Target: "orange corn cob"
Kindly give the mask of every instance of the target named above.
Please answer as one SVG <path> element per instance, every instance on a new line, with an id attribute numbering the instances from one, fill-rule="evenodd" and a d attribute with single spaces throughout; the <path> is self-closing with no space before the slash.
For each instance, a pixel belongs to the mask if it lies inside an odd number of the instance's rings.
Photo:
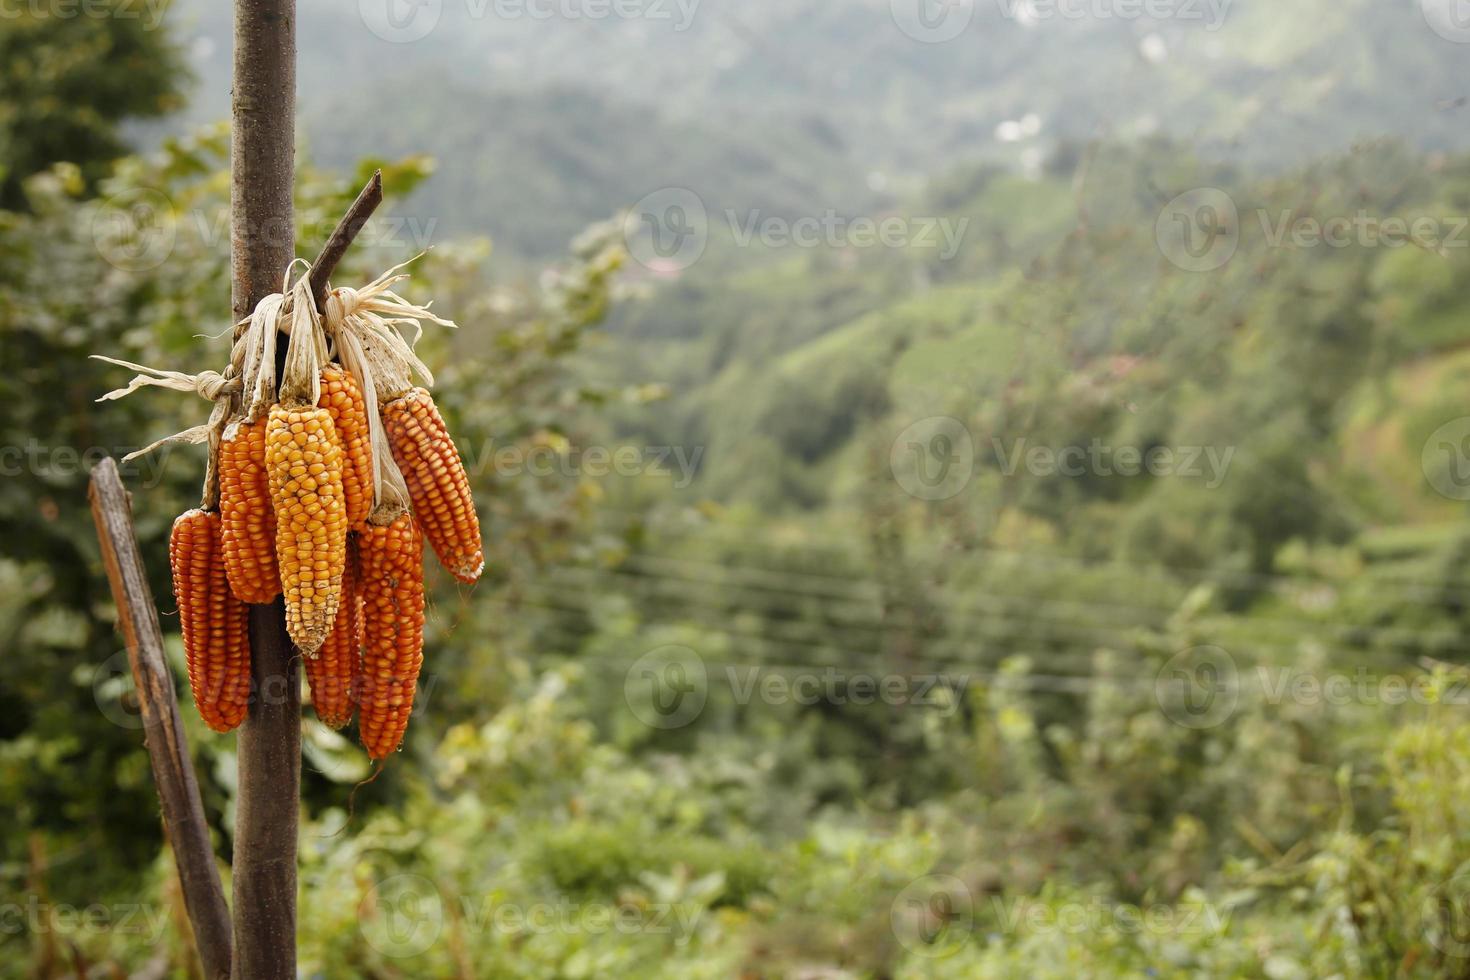
<path id="1" fill-rule="evenodd" d="M 195 703 L 205 723 L 214 731 L 227 732 L 240 724 L 247 714 L 250 688 L 250 658 L 247 606 L 232 594 L 226 579 L 224 563 L 221 559 L 221 523 L 219 514 L 193 509 L 175 519 L 170 541 L 170 562 L 190 684 Z"/>
<path id="2" fill-rule="evenodd" d="M 365 404 L 361 390 L 352 374 L 334 363 L 321 371 L 321 393 L 317 406 L 328 410 L 343 450 L 342 480 L 349 526 L 357 529 L 365 521 L 373 505 L 373 478 L 369 428 Z"/>
<path id="3" fill-rule="evenodd" d="M 404 513 L 387 526 L 367 525 L 359 535 L 360 564 L 363 605 L 363 638 L 362 671 L 357 694 L 360 736 L 371 758 L 382 759 L 400 745 L 411 713 L 422 660 L 425 599 L 422 561 L 423 537 L 412 516 Z"/>
<path id="4" fill-rule="evenodd" d="M 414 515 L 442 564 L 458 579 L 469 584 L 477 581 L 484 564 L 479 522 L 461 458 L 428 391 L 416 387 L 383 407 L 382 416 L 394 457 L 406 481 Z"/>
<path id="5" fill-rule="evenodd" d="M 271 602 L 281 593 L 279 568 L 276 557 L 276 522 L 265 462 L 265 424 L 245 422 L 240 424 L 221 442 L 218 458 L 223 561 L 230 587 L 236 597 L 245 603 L 262 604 Z"/>
<path id="6" fill-rule="evenodd" d="M 353 693 L 359 677 L 363 636 L 362 595 L 359 580 L 356 542 L 350 539 L 341 588 L 342 597 L 332 629 L 315 657 L 305 657 L 305 670 L 310 686 L 312 703 L 320 720 L 331 728 L 339 729 L 350 721 L 354 710 Z"/>
<path id="7" fill-rule="evenodd" d="M 328 410 L 317 408 L 288 408 L 278 405 L 271 410 L 266 436 L 266 464 L 277 521 L 276 548 L 285 600 L 287 629 L 298 648 L 306 655 L 314 655 L 330 630 L 338 609 L 348 530 L 341 473 L 341 452 Z"/>

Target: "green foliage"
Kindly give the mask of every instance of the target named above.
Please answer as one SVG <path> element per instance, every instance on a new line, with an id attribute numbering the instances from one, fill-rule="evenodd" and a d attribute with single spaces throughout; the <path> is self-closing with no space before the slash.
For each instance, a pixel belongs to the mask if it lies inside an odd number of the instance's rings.
<path id="1" fill-rule="evenodd" d="M 867 169 L 914 162 L 917 140 L 879 155 L 873 134 L 924 132 L 924 156 L 973 144 L 974 120 L 1039 108 L 1064 136 L 1101 105 L 1136 105 L 1151 91 L 1210 142 L 1263 133 L 1287 152 L 1408 114 L 1400 89 L 1354 68 L 1414 64 L 1429 85 L 1452 82 L 1453 51 L 1404 45 L 1402 12 L 1352 3 L 1327 11 L 1243 10 L 1220 59 L 1202 57 L 1189 31 L 1166 41 L 1181 57 L 1126 73 L 1105 70 L 1138 46 L 1131 31 L 1078 33 L 1072 60 L 1036 57 L 1039 32 L 1002 22 L 997 60 L 976 67 L 962 44 L 926 52 L 823 9 L 752 7 L 754 37 L 775 29 L 816 58 L 835 30 L 864 60 L 831 119 L 814 120 L 780 75 L 779 155 L 709 108 L 737 104 L 768 66 L 672 85 L 659 57 L 629 63 L 668 104 L 645 111 L 559 85 L 482 95 L 426 69 L 442 99 L 384 77 L 385 102 L 354 98 L 309 140 L 342 174 L 304 165 L 298 175 L 297 249 L 309 257 L 372 166 L 383 167 L 393 217 L 503 228 L 504 259 L 480 239 L 441 246 L 415 264 L 408 289 L 461 323 L 422 342 L 481 505 L 489 568 L 472 593 L 434 575 L 426 670 L 407 746 L 374 780 L 353 740 L 306 720 L 300 963 L 306 976 L 705 977 L 1455 977 L 1465 975 L 1470 731 L 1463 712 L 1470 547 L 1463 503 L 1432 490 L 1450 471 L 1422 451 L 1470 382 L 1464 250 L 1409 246 L 1294 247 L 1270 241 L 1279 214 L 1452 217 L 1470 203 L 1470 158 L 1382 142 L 1269 175 L 1199 157 L 1164 138 L 1070 145 L 1017 171 L 981 161 L 938 177 L 902 210 L 969 220 L 955 256 L 918 248 L 746 248 L 717 228 L 697 264 L 670 280 L 627 268 L 616 220 L 579 233 L 556 265 L 527 270 L 618 199 L 698 170 L 720 195 L 778 214 L 833 196 L 888 208 L 881 171 L 856 188 L 836 163 L 854 152 Z M 223 362 L 228 330 L 226 137 L 219 127 L 113 163 L 112 125 L 152 103 L 114 105 L 97 37 L 135 41 L 122 24 L 22 20 L 5 31 L 71 31 L 23 50 L 85 75 L 101 106 L 66 151 L 36 145 L 31 163 L 4 162 L 15 197 L 0 203 L 0 463 L 0 645 L 0 810 L 14 817 L 0 844 L 0 880 L 25 901 L 0 905 L 0 975 L 189 971 L 188 943 L 85 504 L 86 465 L 201 419 L 204 405 L 161 391 L 93 406 L 124 379 L 90 352 L 194 371 Z M 1239 247 L 1221 269 L 1191 273 L 1168 260 L 1154 224 L 1166 200 L 1200 185 L 1223 188 L 1239 209 Z M 203 476 L 199 452 L 183 448 L 129 470 L 140 539 L 171 635 L 162 537 Z M 894 453 L 914 422 L 943 416 L 964 427 L 974 450 L 967 482 L 944 500 L 915 493 Z M 1035 467 L 1026 450 L 1088 453 L 1092 446 L 1215 450 L 1196 475 Z M 234 745 L 185 714 L 213 834 L 226 861 L 233 831 Z M 679 449 L 688 471 L 598 475 L 584 449 Z M 336 279 L 352 283 L 410 257 L 423 242 L 365 233 Z M 700 707 L 680 724 L 658 724 L 665 691 L 636 683 L 646 665 L 678 668 Z M 30 914 L 87 904 L 146 911 L 145 932 Z M 1291 61 L 1337 81 L 1308 106 L 1288 73 L 1240 69 Z M 925 102 L 914 79 L 950 80 L 967 103 Z M 61 110 L 28 87 L 0 120 Z M 560 36 L 536 55 L 575 76 L 579 67 Z M 443 180 L 424 150 L 480 161 Z M 1063 99 L 1060 71 L 1099 79 L 1083 99 Z M 1414 123 L 1423 143 L 1448 142 L 1448 115 Z M 364 103 L 396 118 L 392 133 L 346 111 Z M 1388 54 L 1343 40 L 1362 17 Z M 401 52 L 409 73 L 436 60 L 429 44 Z M 885 680 L 924 684 L 885 701 L 870 695 Z M 723 64 L 700 30 L 677 41 Z M 371 131 L 374 157 L 359 162 L 355 134 Z M 341 8 L 302 11 L 329 27 Z M 617 37 L 588 60 L 617 61 Z"/>
<path id="2" fill-rule="evenodd" d="M 181 107 L 182 58 L 161 23 L 168 4 L 100 0 L 82 5 L 20 4 L 6 11 L 0 31 L 0 159 L 0 207 L 13 208 L 24 205 L 23 180 L 62 161 L 79 166 L 84 179 L 91 182 L 106 172 L 106 165 L 127 150 L 118 131 L 124 119 L 160 116 Z"/>

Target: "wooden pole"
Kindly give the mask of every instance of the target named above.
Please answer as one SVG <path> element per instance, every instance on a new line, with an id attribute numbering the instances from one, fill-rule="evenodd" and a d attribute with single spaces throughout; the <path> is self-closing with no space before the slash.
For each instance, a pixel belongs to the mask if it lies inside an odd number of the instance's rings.
<path id="1" fill-rule="evenodd" d="M 238 789 L 233 868 L 234 942 L 233 976 L 245 980 L 293 980 L 296 973 L 297 854 L 300 783 L 300 687 L 297 656 L 286 632 L 283 602 L 250 608 L 252 702 L 238 735 Z M 263 297 L 280 289 L 281 278 L 294 256 L 294 205 L 295 0 L 235 0 L 231 172 L 232 307 L 236 323 L 245 318 Z"/>
<path id="2" fill-rule="evenodd" d="M 145 737 L 168 839 L 173 851 L 185 905 L 206 979 L 223 980 L 231 975 L 231 925 L 172 680 L 164 655 L 159 619 L 135 537 L 129 497 L 122 484 L 115 461 L 108 458 L 92 470 L 89 498 L 106 571 L 118 611 L 118 624 L 124 638 L 139 701 Z"/>

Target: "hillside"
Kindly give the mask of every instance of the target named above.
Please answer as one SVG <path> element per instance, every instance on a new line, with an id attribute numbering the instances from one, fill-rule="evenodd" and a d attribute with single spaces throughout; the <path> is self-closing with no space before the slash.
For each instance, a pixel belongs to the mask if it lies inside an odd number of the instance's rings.
<path id="1" fill-rule="evenodd" d="M 1426 151 L 1467 147 L 1463 47 L 1433 31 L 1417 0 L 1178 3 L 1165 20 L 1067 17 L 1068 5 L 962 4 L 963 31 L 939 44 L 914 38 L 889 0 L 683 5 L 646 0 L 631 18 L 530 15 L 534 5 L 432 4 L 418 5 L 400 37 L 372 18 L 373 6 L 334 0 L 302 10 L 301 125 L 311 150 L 332 165 L 406 152 L 434 152 L 441 174 L 408 207 L 438 221 L 445 236 L 492 233 L 509 255 L 552 256 L 581 225 L 607 216 L 662 186 L 694 187 L 714 205 L 781 213 L 859 213 L 916 195 L 928 180 L 982 160 L 1033 175 L 1058 151 L 1092 139 L 1134 141 L 1154 136 L 1189 143 L 1205 156 L 1279 173 L 1367 137 L 1396 137 Z M 166 126 L 174 131 L 225 114 L 228 94 L 228 17 L 213 5 L 179 0 L 172 11 L 198 77 L 190 109 Z"/>
<path id="2" fill-rule="evenodd" d="M 1376 480 L 1415 467 L 1433 419 L 1450 414 L 1453 396 L 1411 409 L 1387 395 L 1401 372 L 1450 374 L 1470 334 L 1470 311 L 1461 298 L 1470 273 L 1459 215 L 1470 205 L 1470 158 L 1432 158 L 1393 143 L 1376 143 L 1274 180 L 1243 177 L 1162 146 L 1100 149 L 1089 166 L 1108 192 L 1073 194 L 1067 181 L 1048 177 L 1034 183 L 984 171 L 954 174 L 941 183 L 950 215 L 970 221 L 962 250 L 951 261 L 914 249 L 794 250 L 727 278 L 697 265 L 679 283 L 655 287 L 610 324 L 612 357 L 600 352 L 589 372 L 603 382 L 644 377 L 670 385 L 672 400 L 658 410 L 626 415 L 626 429 L 653 444 L 672 443 L 705 447 L 705 463 L 696 490 L 723 502 L 770 509 L 855 508 L 890 444 L 911 423 L 935 415 L 957 415 L 976 441 L 976 483 L 993 492 L 1000 484 L 1021 508 L 1062 525 L 1062 514 L 1076 505 L 1114 514 L 1107 550 L 1145 552 L 1188 565 L 1270 567 L 1284 527 L 1329 538 L 1384 523 L 1444 520 L 1459 512 L 1420 480 Z M 1004 476 L 1005 453 L 990 442 L 990 435 L 1034 444 L 1085 447 L 1093 438 L 1112 445 L 1234 448 L 1234 479 L 1207 488 L 1193 480 Z M 1216 271 L 1189 271 L 1166 259 L 1154 223 L 1167 200 L 1192 186 L 1222 186 L 1237 203 L 1239 239 L 1233 257 Z M 1445 241 L 1440 253 L 1429 242 L 1299 246 L 1273 240 L 1285 214 L 1294 229 L 1362 213 L 1381 223 L 1426 219 Z M 1419 483 L 1425 492 L 1408 499 L 1382 497 L 1378 483 Z M 978 516 L 990 505 L 977 487 L 954 503 Z M 1187 511 L 1194 521 L 1171 527 L 1149 515 Z M 924 214 L 933 198 L 908 207 Z M 1052 201 L 1050 208 L 1031 207 L 1033 198 Z"/>

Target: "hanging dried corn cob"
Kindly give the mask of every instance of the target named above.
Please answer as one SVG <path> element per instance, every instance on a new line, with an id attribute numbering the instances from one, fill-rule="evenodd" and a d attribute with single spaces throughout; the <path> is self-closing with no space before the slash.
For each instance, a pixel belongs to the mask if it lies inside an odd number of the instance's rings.
<path id="1" fill-rule="evenodd" d="M 442 564 L 458 579 L 471 584 L 479 578 L 484 565 L 480 526 L 462 459 L 428 390 L 410 386 L 410 373 L 417 373 L 431 386 L 433 377 L 398 331 L 398 325 L 412 323 L 417 330 L 424 319 L 452 326 L 425 307 L 413 306 L 391 290 L 392 284 L 406 277 L 397 273 L 397 266 L 361 290 L 335 289 L 327 303 L 328 330 L 336 339 L 344 363 L 364 365 L 355 372 L 372 380 L 392 455 L 406 481 L 413 513 Z"/>
<path id="2" fill-rule="evenodd" d="M 266 604 L 281 594 L 280 573 L 276 555 L 277 526 L 266 466 L 265 439 L 266 427 L 263 422 L 242 421 L 230 425 L 224 433 L 219 449 L 220 501 L 222 524 L 222 557 L 230 586 L 235 595 L 247 604 Z"/>
<path id="3" fill-rule="evenodd" d="M 326 356 L 314 307 L 304 277 L 293 290 L 291 341 L 279 393 L 280 403 L 270 410 L 266 431 L 266 465 L 277 522 L 276 548 L 286 608 L 287 631 L 303 654 L 314 655 L 330 630 L 338 609 L 348 529 L 342 478 L 342 451 L 329 410 L 316 407 L 320 397 L 319 364 Z"/>
<path id="4" fill-rule="evenodd" d="M 368 516 L 373 506 L 373 468 L 370 444 L 370 430 L 363 394 L 355 378 L 340 365 L 330 364 L 322 369 L 320 382 L 321 392 L 318 407 L 328 410 L 343 451 L 342 479 L 349 527 L 359 528 Z"/>
<path id="5" fill-rule="evenodd" d="M 363 601 L 356 535 L 349 540 L 347 560 L 342 581 L 342 597 L 332 629 L 315 657 L 306 657 L 304 665 L 310 688 L 312 703 L 320 720 L 331 728 L 341 728 L 351 719 L 354 709 L 354 698 L 361 668 L 361 651 L 363 640 Z"/>
<path id="6" fill-rule="evenodd" d="M 208 727 L 224 733 L 238 726 L 248 711 L 250 677 L 247 606 L 233 595 L 226 580 L 220 550 L 220 519 L 217 513 L 196 509 L 181 515 L 173 525 L 170 541 L 170 562 L 191 690 L 198 710 Z"/>
<path id="7" fill-rule="evenodd" d="M 461 457 L 428 390 L 415 388 L 383 405 L 382 416 L 393 456 L 405 478 L 413 511 L 441 563 L 460 581 L 473 584 L 480 577 L 484 564 L 478 518 Z"/>
<path id="8" fill-rule="evenodd" d="M 413 707 L 416 685 L 423 659 L 424 593 L 422 561 L 422 536 L 411 515 L 404 512 L 387 524 L 369 523 L 360 534 L 364 639 L 361 676 L 358 692 L 360 738 L 370 757 L 378 760 L 394 752 L 401 743 Z"/>

